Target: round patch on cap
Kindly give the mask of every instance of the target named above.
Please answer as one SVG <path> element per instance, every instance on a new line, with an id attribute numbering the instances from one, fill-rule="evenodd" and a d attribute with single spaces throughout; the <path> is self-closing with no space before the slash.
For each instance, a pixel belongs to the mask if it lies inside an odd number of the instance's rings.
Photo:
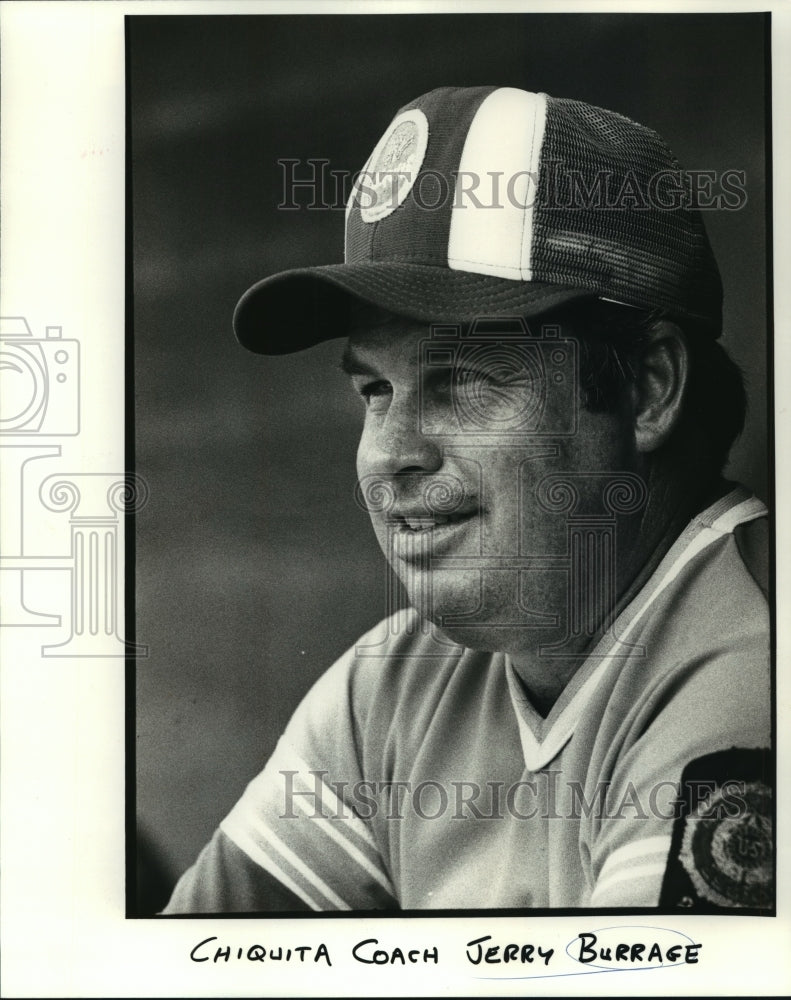
<path id="1" fill-rule="evenodd" d="M 726 798 L 721 788 L 713 793 L 686 821 L 680 859 L 699 896 L 718 906 L 733 907 L 765 907 L 771 894 L 773 853 L 772 844 L 771 792 L 762 782 L 749 782 L 741 795 L 743 805 L 737 816 L 725 815 Z"/>
<path id="2" fill-rule="evenodd" d="M 357 182 L 356 194 L 362 221 L 368 223 L 377 222 L 391 214 L 404 200 L 414 184 L 425 155 L 428 139 L 428 121 L 424 113 L 418 109 L 412 109 L 396 117 L 378 143 Z"/>

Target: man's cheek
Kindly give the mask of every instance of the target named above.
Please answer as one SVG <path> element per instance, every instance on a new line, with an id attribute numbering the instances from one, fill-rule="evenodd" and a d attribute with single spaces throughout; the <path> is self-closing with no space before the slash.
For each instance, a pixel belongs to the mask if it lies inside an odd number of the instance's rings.
<path id="1" fill-rule="evenodd" d="M 377 541 L 384 555 L 391 561 L 391 554 L 388 549 L 392 549 L 392 545 L 388 545 L 388 529 L 380 514 L 375 514 L 369 510 L 368 512 L 373 530 Z"/>
<path id="2" fill-rule="evenodd" d="M 558 638 L 562 637 L 564 627 L 567 619 L 570 600 L 569 575 L 566 570 L 545 570 L 540 573 L 527 571 L 521 574 L 519 596 L 520 606 L 525 610 L 546 618 L 545 625 L 548 629 L 558 629 Z"/>

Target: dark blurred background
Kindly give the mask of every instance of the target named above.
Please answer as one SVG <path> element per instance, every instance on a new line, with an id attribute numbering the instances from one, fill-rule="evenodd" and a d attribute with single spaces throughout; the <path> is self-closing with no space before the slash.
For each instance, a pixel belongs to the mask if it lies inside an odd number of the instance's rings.
<path id="1" fill-rule="evenodd" d="M 337 370 L 338 342 L 293 357 L 263 358 L 245 353 L 234 340 L 229 319 L 239 295 L 255 280 L 281 269 L 342 260 L 343 216 L 341 211 L 281 211 L 281 158 L 324 158 L 332 169 L 359 170 L 398 106 L 435 86 L 492 84 L 538 90 L 611 108 L 660 131 L 686 168 L 746 171 L 748 202 L 740 212 L 707 212 L 706 223 L 726 284 L 725 342 L 746 373 L 751 401 L 749 424 L 733 455 L 730 474 L 767 496 L 766 391 L 765 21 L 762 15 L 466 15 L 135 17 L 128 18 L 133 268 L 135 466 L 149 484 L 151 500 L 137 518 L 137 638 L 151 649 L 137 669 L 137 808 L 139 820 L 139 913 L 154 912 L 268 755 L 298 701 L 321 672 L 385 611 L 386 569 L 364 515 L 353 502 L 355 446 L 361 416 Z"/>

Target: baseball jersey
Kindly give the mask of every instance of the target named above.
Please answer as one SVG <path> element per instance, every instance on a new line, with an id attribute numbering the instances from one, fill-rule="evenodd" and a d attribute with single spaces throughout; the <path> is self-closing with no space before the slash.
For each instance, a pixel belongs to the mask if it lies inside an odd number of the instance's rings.
<path id="1" fill-rule="evenodd" d="M 769 613 L 757 566 L 766 547 L 767 512 L 759 500 L 738 487 L 691 521 L 646 583 L 579 668 L 545 718 L 534 709 L 507 654 L 466 650 L 432 631 L 408 610 L 376 626 L 322 676 L 300 704 L 264 770 L 253 780 L 196 862 L 178 884 L 165 913 L 271 910 L 273 896 L 287 909 L 356 910 L 623 907 L 767 908 L 772 898 Z"/>

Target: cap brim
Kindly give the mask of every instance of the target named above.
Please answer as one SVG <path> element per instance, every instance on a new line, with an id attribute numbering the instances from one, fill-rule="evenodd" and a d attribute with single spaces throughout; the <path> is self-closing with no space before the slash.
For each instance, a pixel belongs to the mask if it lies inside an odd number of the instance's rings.
<path id="1" fill-rule="evenodd" d="M 282 272 L 256 283 L 239 300 L 233 318 L 234 329 L 239 342 L 253 352 L 265 354 L 283 354 L 298 351 L 322 341 L 348 335 L 350 303 L 355 298 L 415 321 L 447 323 L 471 321 L 480 316 L 520 315 L 529 318 L 576 299 L 595 297 L 595 292 L 571 286 L 537 282 L 517 281 L 434 266 L 385 262 L 366 262 L 322 266 Z"/>

